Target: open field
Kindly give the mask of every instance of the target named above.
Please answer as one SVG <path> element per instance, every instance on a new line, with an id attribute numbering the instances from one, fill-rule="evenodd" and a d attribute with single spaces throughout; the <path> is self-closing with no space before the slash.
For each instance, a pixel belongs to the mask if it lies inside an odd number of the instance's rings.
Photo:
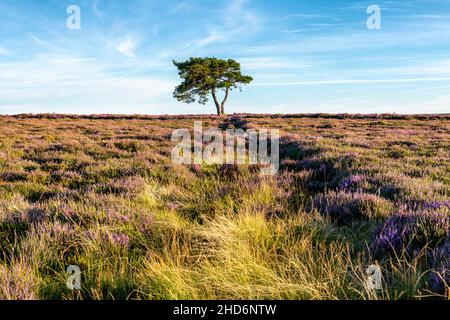
<path id="1" fill-rule="evenodd" d="M 450 200 L 450 116 L 422 116 L 238 115 L 222 118 L 210 116 L 150 117 L 24 115 L 0 119 L 0 299 L 405 299 L 450 297 L 450 251 L 449 228 Z M 193 127 L 194 120 L 202 120 L 205 127 L 280 129 L 280 172 L 272 177 L 261 177 L 253 166 L 210 165 L 174 166 L 171 161 L 171 134 L 174 129 Z M 382 272 L 382 289 L 374 292 L 368 288 L 365 267 L 378 263 Z M 73 292 L 66 287 L 68 265 L 79 265 L 82 271 L 82 290 Z"/>

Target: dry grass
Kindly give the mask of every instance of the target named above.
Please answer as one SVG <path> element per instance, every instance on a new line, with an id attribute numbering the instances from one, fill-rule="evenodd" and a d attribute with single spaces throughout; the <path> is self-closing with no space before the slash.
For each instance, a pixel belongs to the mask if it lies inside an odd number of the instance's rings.
<path id="1" fill-rule="evenodd" d="M 450 175 L 450 129 L 448 116 L 384 116 L 318 115 L 276 116 L 240 115 L 234 118 L 198 117 L 90 116 L 22 115 L 0 119 L 0 299 L 408 299 L 449 297 L 448 261 L 429 258 L 448 244 L 448 218 L 444 235 L 432 244 L 428 240 L 437 237 L 434 230 L 419 242 L 413 256 L 403 253 L 388 254 L 378 259 L 383 273 L 383 289 L 376 293 L 367 288 L 364 267 L 375 262 L 369 249 L 379 227 L 391 216 L 409 212 L 449 215 Z M 194 120 L 202 120 L 205 127 L 278 128 L 282 131 L 280 173 L 274 177 L 262 178 L 249 166 L 227 167 L 217 165 L 173 166 L 170 158 L 172 129 L 192 128 Z M 82 291 L 70 291 L 66 286 L 66 268 L 73 263 L 82 269 Z M 442 287 L 437 289 L 431 279 L 433 274 L 440 274 Z"/>

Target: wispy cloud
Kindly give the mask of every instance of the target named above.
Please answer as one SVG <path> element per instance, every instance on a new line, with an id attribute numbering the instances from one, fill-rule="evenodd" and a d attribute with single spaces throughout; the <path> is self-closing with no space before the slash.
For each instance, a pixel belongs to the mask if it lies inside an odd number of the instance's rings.
<path id="1" fill-rule="evenodd" d="M 242 66 L 244 72 L 253 76 L 255 80 L 242 94 L 233 95 L 230 100 L 230 111 L 252 110 L 259 113 L 262 104 L 268 111 L 326 111 L 371 112 L 393 108 L 389 113 L 407 109 L 407 105 L 431 112 L 442 109 L 448 101 L 445 97 L 450 83 L 450 29 L 448 0 L 376 1 L 382 8 L 382 30 L 371 31 L 366 28 L 367 8 L 370 2 L 350 1 L 348 5 L 330 0 L 316 2 L 292 1 L 275 2 L 250 0 L 232 0 L 221 3 L 198 0 L 166 1 L 136 0 L 125 1 L 79 0 L 82 11 L 82 29 L 69 31 L 65 27 L 65 3 L 53 0 L 39 2 L 6 0 L 0 2 L 0 106 L 0 112 L 22 110 L 82 112 L 102 112 L 144 110 L 149 106 L 157 106 L 168 113 L 180 113 L 180 106 L 172 97 L 173 87 L 179 80 L 171 59 L 181 60 L 193 56 L 213 56 L 236 59 Z M 206 111 L 203 106 L 189 105 L 187 111 Z"/>
<path id="2" fill-rule="evenodd" d="M 127 57 L 132 58 L 136 58 L 135 50 L 138 45 L 138 41 L 135 37 L 128 35 L 130 36 L 126 36 L 124 39 L 117 41 L 113 42 L 113 46 L 115 50 Z"/>
<path id="3" fill-rule="evenodd" d="M 404 83 L 419 82 L 450 81 L 450 77 L 440 77 L 436 78 L 420 78 L 398 79 L 356 79 L 334 80 L 320 80 L 304 81 L 282 82 L 263 82 L 253 84 L 256 86 L 302 86 L 300 85 L 308 86 L 325 85 L 348 84 L 369 84 L 392 83 Z"/>
<path id="4" fill-rule="evenodd" d="M 206 46 L 214 43 L 221 40 L 225 39 L 225 34 L 222 34 L 216 31 L 211 31 L 206 37 L 194 40 L 193 40 L 191 46 L 190 44 L 190 49 L 191 51 L 200 49 Z"/>
<path id="5" fill-rule="evenodd" d="M 311 66 L 311 64 L 297 59 L 291 59 L 280 57 L 272 57 L 268 56 L 264 57 L 250 57 L 242 58 L 238 59 L 244 69 L 253 70 L 263 71 L 267 69 L 289 69 L 306 68 Z"/>
<path id="6" fill-rule="evenodd" d="M 0 63 L 0 81 L 2 85 L 0 89 L 0 108 L 7 108 L 13 106 L 39 106 L 57 112 L 64 110 L 70 110 L 74 112 L 81 110 L 85 111 L 92 107 L 99 108 L 104 112 L 109 112 L 122 109 L 126 113 L 125 107 L 141 107 L 150 106 L 152 101 L 157 98 L 169 94 L 173 89 L 175 83 L 167 80 L 162 80 L 157 77 L 118 75 L 114 72 L 113 66 L 101 61 L 70 56 L 39 56 L 31 60 L 14 63 Z"/>
<path id="7" fill-rule="evenodd" d="M 305 13 L 293 13 L 295 14 L 290 14 L 282 18 L 285 19 L 291 19 L 295 18 L 306 19 L 314 19 L 323 18 L 327 17 L 327 16 L 323 14 Z"/>
<path id="8" fill-rule="evenodd" d="M 175 13 L 182 12 L 186 12 L 191 10 L 192 9 L 192 5 L 190 2 L 186 1 L 181 1 L 177 3 L 170 9 L 170 13 L 174 14 Z"/>
<path id="9" fill-rule="evenodd" d="M 208 33 L 205 36 L 191 40 L 187 46 L 188 49 L 184 48 L 180 49 L 185 53 L 194 53 L 209 45 L 220 43 L 225 43 L 236 42 L 236 40 L 252 34 L 258 31 L 260 23 L 260 18 L 256 13 L 248 9 L 250 2 L 249 0 L 232 0 L 223 7 L 218 9 L 219 14 L 219 18 L 210 25 Z"/>
<path id="10" fill-rule="evenodd" d="M 9 55 L 11 54 L 10 51 L 2 47 L 0 47 L 0 55 Z"/>
<path id="11" fill-rule="evenodd" d="M 407 64 L 409 65 L 394 66 L 379 68 L 372 68 L 364 70 L 364 72 L 374 74 L 382 74 L 405 75 L 441 75 L 445 74 L 450 75 L 450 59 L 443 59 L 439 60 L 417 63 L 419 62 L 411 63 Z"/>
<path id="12" fill-rule="evenodd" d="M 101 12 L 99 8 L 100 2 L 100 0 L 95 0 L 92 5 L 92 8 L 96 16 L 101 19 L 103 18 L 103 12 Z"/>

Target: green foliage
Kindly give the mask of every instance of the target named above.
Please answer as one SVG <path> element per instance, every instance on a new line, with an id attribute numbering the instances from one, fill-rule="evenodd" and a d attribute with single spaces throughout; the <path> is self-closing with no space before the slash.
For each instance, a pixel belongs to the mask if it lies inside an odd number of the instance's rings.
<path id="1" fill-rule="evenodd" d="M 216 58 L 192 58 L 182 62 L 173 61 L 174 65 L 178 68 L 182 83 L 175 88 L 174 97 L 178 100 L 187 103 L 192 103 L 197 101 L 202 104 L 206 104 L 211 93 L 215 103 L 218 115 L 224 115 L 224 106 L 228 98 L 229 92 L 243 84 L 248 84 L 254 79 L 250 76 L 242 75 L 241 71 L 241 67 L 239 63 L 232 59 L 225 60 Z M 225 97 L 220 104 L 217 95 L 217 90 L 221 90 L 225 92 Z"/>

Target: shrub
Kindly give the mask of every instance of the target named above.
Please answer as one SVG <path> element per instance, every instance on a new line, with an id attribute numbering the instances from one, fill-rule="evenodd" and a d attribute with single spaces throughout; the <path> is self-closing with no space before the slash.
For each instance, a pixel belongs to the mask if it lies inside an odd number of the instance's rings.
<path id="1" fill-rule="evenodd" d="M 27 180 L 27 176 L 26 172 L 14 171 L 8 171 L 0 174 L 0 179 L 7 182 L 25 181 Z"/>
<path id="2" fill-rule="evenodd" d="M 412 258 L 417 255 L 423 250 L 427 248 L 433 249 L 442 244 L 449 236 L 449 218 L 446 213 L 425 211 L 415 212 L 398 213 L 378 225 L 372 236 L 372 242 L 370 248 L 371 253 L 374 257 L 381 258 L 386 257 L 393 254 L 398 255 L 405 253 L 407 257 Z"/>
<path id="3" fill-rule="evenodd" d="M 356 191 L 362 189 L 363 186 L 367 184 L 367 177 L 363 175 L 359 174 L 355 174 L 357 175 L 352 175 L 349 177 L 343 180 L 339 186 L 339 190 L 340 189 L 347 191 Z"/>
<path id="4" fill-rule="evenodd" d="M 14 250 L 17 244 L 26 234 L 29 228 L 29 224 L 22 222 L 9 221 L 5 221 L 0 223 L 0 258 L 4 258 L 6 254 L 7 257 L 11 251 Z"/>
<path id="5" fill-rule="evenodd" d="M 291 135 L 285 135 L 280 138 L 280 158 L 283 159 L 299 160 L 303 160 L 310 157 L 316 156 L 320 154 L 322 150 L 318 147 L 312 143 L 299 140 L 299 138 Z"/>
<path id="6" fill-rule="evenodd" d="M 444 294 L 446 290 L 450 290 L 450 241 L 447 239 L 444 244 L 438 247 L 430 253 L 430 257 L 432 270 L 429 276 L 429 285 L 432 291 L 437 293 Z"/>
<path id="7" fill-rule="evenodd" d="M 120 150 L 126 151 L 134 153 L 140 150 L 142 150 L 142 145 L 138 142 L 140 141 L 130 140 L 125 140 L 123 141 L 119 141 L 114 143 L 114 146 Z"/>
<path id="8" fill-rule="evenodd" d="M 0 300 L 34 300 L 39 298 L 37 293 L 39 285 L 39 280 L 38 278 L 30 267 L 21 262 L 15 262 L 10 266 L 6 266 L 0 265 Z"/>
<path id="9" fill-rule="evenodd" d="M 130 177 L 119 179 L 114 179 L 104 183 L 99 184 L 93 187 L 96 193 L 103 194 L 110 194 L 119 195 L 123 197 L 132 197 L 143 191 L 144 187 L 144 183 L 142 177 L 136 176 L 138 177 Z"/>
<path id="10" fill-rule="evenodd" d="M 41 223 L 46 219 L 47 215 L 45 211 L 37 207 L 32 207 L 34 208 L 31 208 L 27 211 L 26 216 L 27 221 L 31 224 L 37 224 Z"/>
<path id="11" fill-rule="evenodd" d="M 333 191 L 326 194 L 320 194 L 313 199 L 313 208 L 317 208 L 322 214 L 328 215 L 335 221 L 340 224 L 346 224 L 358 220 L 376 218 L 382 218 L 388 216 L 392 209 L 392 203 L 384 199 L 372 194 L 360 193 L 347 193 L 342 191 L 338 192 Z"/>

